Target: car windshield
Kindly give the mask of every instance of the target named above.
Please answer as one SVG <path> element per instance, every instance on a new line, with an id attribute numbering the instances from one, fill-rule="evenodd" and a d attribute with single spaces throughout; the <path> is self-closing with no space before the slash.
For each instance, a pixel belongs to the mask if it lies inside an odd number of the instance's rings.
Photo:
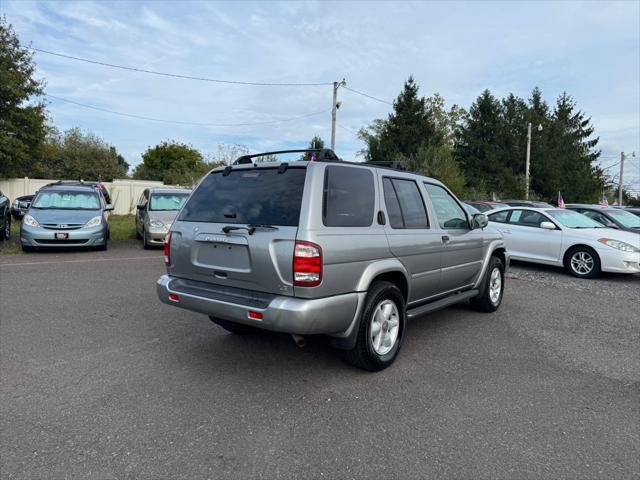
<path id="1" fill-rule="evenodd" d="M 548 214 L 564 226 L 570 228 L 604 228 L 601 224 L 584 215 L 574 211 L 561 209 L 555 210 L 547 210 L 546 213 Z"/>
<path id="2" fill-rule="evenodd" d="M 164 193 L 160 194 L 152 194 L 150 198 L 150 210 L 157 211 L 173 211 L 180 210 L 184 204 L 189 194 L 179 194 L 177 193 L 173 194 Z"/>
<path id="3" fill-rule="evenodd" d="M 619 222 L 624 226 L 628 228 L 640 228 L 640 217 L 626 211 L 620 210 L 610 210 L 606 213 Z"/>
<path id="4" fill-rule="evenodd" d="M 41 209 L 55 209 L 78 210 L 96 210 L 100 209 L 100 202 L 97 194 L 92 192 L 64 191 L 45 191 L 38 194 L 32 204 L 32 208 Z"/>

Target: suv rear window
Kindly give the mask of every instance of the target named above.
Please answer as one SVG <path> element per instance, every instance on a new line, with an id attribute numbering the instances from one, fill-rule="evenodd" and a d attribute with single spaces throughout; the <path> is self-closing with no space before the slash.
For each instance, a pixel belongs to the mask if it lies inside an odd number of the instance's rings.
<path id="1" fill-rule="evenodd" d="M 184 221 L 235 224 L 264 224 L 286 226 L 298 226 L 306 172 L 306 168 L 290 167 L 280 174 L 276 168 L 236 169 L 225 176 L 222 171 L 211 173 L 203 179 L 184 207 L 178 219 Z"/>
<path id="2" fill-rule="evenodd" d="M 371 171 L 362 168 L 330 166 L 325 169 L 325 176 L 323 213 L 323 222 L 325 226 L 336 227 L 363 227 L 370 226 L 373 221 L 374 205 L 375 199 L 373 175 Z"/>

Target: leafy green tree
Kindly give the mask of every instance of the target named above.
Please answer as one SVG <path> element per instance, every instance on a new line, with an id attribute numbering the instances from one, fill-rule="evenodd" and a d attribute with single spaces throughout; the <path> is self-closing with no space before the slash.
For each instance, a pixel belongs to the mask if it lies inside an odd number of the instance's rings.
<path id="1" fill-rule="evenodd" d="M 65 179 L 75 179 L 111 181 L 115 178 L 123 178 L 127 176 L 128 165 L 114 147 L 92 133 L 84 133 L 78 128 L 72 128 L 60 134 L 53 129 L 47 137 L 42 150 L 42 157 L 36 164 L 36 175 Z"/>
<path id="2" fill-rule="evenodd" d="M 198 179 L 208 171 L 210 166 L 203 158 L 202 154 L 196 149 L 186 144 L 173 141 L 165 141 L 160 144 L 149 148 L 142 156 L 143 162 L 136 167 L 133 173 L 133 178 L 138 179 L 163 181 L 168 184 L 179 184 L 186 185 L 191 184 L 192 179 Z"/>
<path id="3" fill-rule="evenodd" d="M 45 104 L 37 98 L 43 94 L 44 82 L 34 78 L 36 68 L 33 59 L 33 52 L 22 46 L 11 25 L 7 23 L 6 17 L 0 16 L 0 177 L 13 177 L 30 175 L 32 171 L 32 164 L 38 157 L 46 132 Z"/>
<path id="4" fill-rule="evenodd" d="M 323 139 L 318 135 L 315 135 L 312 139 L 309 144 L 308 149 L 321 149 L 325 148 L 325 143 Z M 307 161 L 311 160 L 311 155 L 308 151 L 301 156 L 300 160 Z"/>
<path id="5" fill-rule="evenodd" d="M 409 170 L 437 179 L 442 182 L 458 196 L 463 196 L 466 192 L 465 179 L 458 164 L 454 158 L 452 149 L 446 145 L 431 145 L 425 144 L 419 148 L 418 152 L 413 156 L 403 161 Z"/>

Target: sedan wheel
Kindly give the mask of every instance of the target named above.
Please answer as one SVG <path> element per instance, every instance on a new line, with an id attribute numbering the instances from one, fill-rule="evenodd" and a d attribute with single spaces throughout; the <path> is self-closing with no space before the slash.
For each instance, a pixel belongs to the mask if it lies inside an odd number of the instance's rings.
<path id="1" fill-rule="evenodd" d="M 565 259 L 565 266 L 571 275 L 580 278 L 594 278 L 600 275 L 600 261 L 596 252 L 587 247 L 576 247 L 568 253 Z"/>

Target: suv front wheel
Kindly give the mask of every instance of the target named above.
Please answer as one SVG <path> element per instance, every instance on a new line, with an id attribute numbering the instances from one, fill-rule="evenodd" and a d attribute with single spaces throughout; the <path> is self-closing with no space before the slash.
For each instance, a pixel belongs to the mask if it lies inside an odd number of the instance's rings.
<path id="1" fill-rule="evenodd" d="M 477 310 L 488 313 L 495 312 L 501 304 L 504 290 L 504 266 L 501 260 L 495 256 L 491 256 L 488 267 L 481 284 L 480 293 L 475 297 L 471 299 L 472 306 Z"/>
<path id="2" fill-rule="evenodd" d="M 375 282 L 371 287 L 366 297 L 365 303 L 360 319 L 356 342 L 354 349 L 344 352 L 344 357 L 347 362 L 359 368 L 371 371 L 378 371 L 390 366 L 398 355 L 404 335 L 406 319 L 404 298 L 398 287 L 389 282 Z"/>

